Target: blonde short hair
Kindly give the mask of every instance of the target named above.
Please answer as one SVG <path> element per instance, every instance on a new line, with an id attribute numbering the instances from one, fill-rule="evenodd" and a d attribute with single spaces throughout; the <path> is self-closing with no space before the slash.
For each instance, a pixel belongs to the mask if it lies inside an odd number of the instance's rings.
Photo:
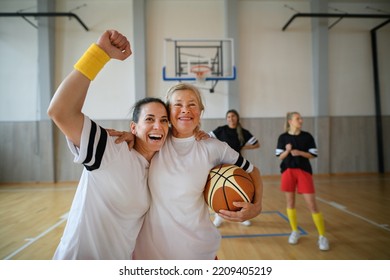
<path id="1" fill-rule="evenodd" d="M 184 83 L 179 83 L 169 88 L 166 94 L 165 101 L 168 107 L 169 108 L 170 108 L 171 102 L 171 98 L 174 93 L 179 90 L 189 90 L 193 92 L 194 93 L 199 104 L 200 110 L 203 111 L 204 111 L 205 108 L 203 103 L 202 96 L 200 90 L 196 87 L 190 84 Z"/>

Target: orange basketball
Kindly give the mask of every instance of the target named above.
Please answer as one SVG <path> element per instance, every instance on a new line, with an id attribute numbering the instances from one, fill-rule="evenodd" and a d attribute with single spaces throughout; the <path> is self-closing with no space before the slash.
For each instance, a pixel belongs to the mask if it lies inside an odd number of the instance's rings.
<path id="1" fill-rule="evenodd" d="M 217 212 L 222 209 L 233 211 L 237 211 L 241 209 L 233 205 L 233 202 L 252 202 L 255 191 L 255 186 L 249 174 L 241 168 L 234 165 L 226 164 L 221 164 L 211 169 L 205 186 L 204 195 L 206 202 L 210 208 Z"/>

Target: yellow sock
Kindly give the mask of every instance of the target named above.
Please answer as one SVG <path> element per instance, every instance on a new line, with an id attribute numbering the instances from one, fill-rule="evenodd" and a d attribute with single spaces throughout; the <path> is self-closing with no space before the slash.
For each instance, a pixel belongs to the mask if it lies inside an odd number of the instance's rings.
<path id="1" fill-rule="evenodd" d="M 293 231 L 298 231 L 298 227 L 296 211 L 295 207 L 294 209 L 287 208 L 287 213 L 290 225 Z"/>
<path id="2" fill-rule="evenodd" d="M 323 214 L 319 212 L 317 213 L 312 213 L 312 217 L 316 227 L 320 236 L 324 236 L 325 234 L 325 227 L 324 220 L 322 215 Z"/>

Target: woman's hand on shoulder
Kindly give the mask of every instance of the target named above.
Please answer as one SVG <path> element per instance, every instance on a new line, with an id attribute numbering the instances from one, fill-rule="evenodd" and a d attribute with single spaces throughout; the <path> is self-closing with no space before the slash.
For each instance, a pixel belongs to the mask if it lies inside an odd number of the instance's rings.
<path id="1" fill-rule="evenodd" d="M 115 141 L 116 144 L 119 144 L 123 142 L 127 142 L 130 151 L 132 149 L 134 145 L 135 137 L 131 132 L 121 131 L 117 131 L 114 129 L 106 129 L 110 136 L 117 137 L 117 138 Z"/>
<path id="2" fill-rule="evenodd" d="M 195 133 L 195 138 L 197 141 L 209 139 L 210 137 L 210 135 L 204 131 L 202 130 L 200 130 Z"/>

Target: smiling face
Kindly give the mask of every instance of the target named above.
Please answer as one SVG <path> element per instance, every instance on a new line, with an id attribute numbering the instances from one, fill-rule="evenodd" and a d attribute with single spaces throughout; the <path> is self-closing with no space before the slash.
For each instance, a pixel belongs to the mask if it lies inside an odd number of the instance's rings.
<path id="1" fill-rule="evenodd" d="M 227 126 L 228 124 L 229 128 L 232 128 L 233 129 L 237 127 L 238 120 L 238 116 L 233 112 L 229 112 L 226 116 Z"/>
<path id="2" fill-rule="evenodd" d="M 134 148 L 147 159 L 150 160 L 154 153 L 160 150 L 164 143 L 168 133 L 168 114 L 166 108 L 163 104 L 156 102 L 152 102 L 142 105 L 139 115 L 138 122 L 136 123 L 133 121 L 131 124 L 131 131 L 136 137 Z"/>
<path id="3" fill-rule="evenodd" d="M 169 99 L 170 120 L 172 127 L 172 133 L 174 137 L 181 138 L 186 138 L 192 136 L 199 126 L 200 124 L 200 119 L 202 111 L 202 106 L 197 95 L 193 91 L 189 89 L 183 89 L 181 90 L 177 90 L 173 92 Z"/>

